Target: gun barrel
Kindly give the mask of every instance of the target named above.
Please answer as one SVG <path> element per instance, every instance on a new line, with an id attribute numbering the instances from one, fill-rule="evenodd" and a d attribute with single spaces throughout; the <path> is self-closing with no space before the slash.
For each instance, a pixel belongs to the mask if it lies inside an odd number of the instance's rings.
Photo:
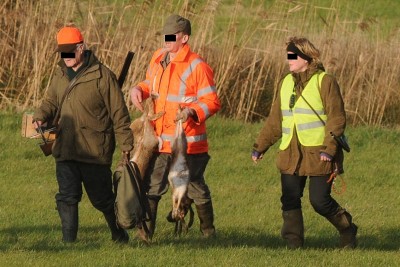
<path id="1" fill-rule="evenodd" d="M 125 59 L 125 61 L 118 79 L 118 84 L 122 89 L 122 86 L 125 80 L 128 73 L 128 71 L 134 56 L 134 52 L 130 51 L 128 51 L 128 53 Z"/>

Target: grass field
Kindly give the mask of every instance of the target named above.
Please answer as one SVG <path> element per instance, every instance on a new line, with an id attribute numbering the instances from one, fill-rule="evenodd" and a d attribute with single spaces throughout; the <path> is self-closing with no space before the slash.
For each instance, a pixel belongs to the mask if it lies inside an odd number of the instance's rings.
<path id="1" fill-rule="evenodd" d="M 38 140 L 20 138 L 20 114 L 11 114 L 2 112 L 0 119 L 0 266 L 397 266 L 400 261 L 400 195 L 398 148 L 400 144 L 400 131 L 362 127 L 348 129 L 347 133 L 353 150 L 345 157 L 347 191 L 341 194 L 332 193 L 337 201 L 351 212 L 359 228 L 359 247 L 353 251 L 343 251 L 336 248 L 338 237 L 336 231 L 326 220 L 314 213 L 309 203 L 306 189 L 303 204 L 306 233 L 305 250 L 288 251 L 280 237 L 281 220 L 279 175 L 274 163 L 276 147 L 267 152 L 266 157 L 256 166 L 250 160 L 251 146 L 262 124 L 246 124 L 218 117 L 212 118 L 209 123 L 210 151 L 212 158 L 206 172 L 206 179 L 212 191 L 214 202 L 218 237 L 214 240 L 202 240 L 197 217 L 187 236 L 178 239 L 172 236 L 173 226 L 164 219 L 171 206 L 169 193 L 162 199 L 158 220 L 157 231 L 152 246 L 144 246 L 134 238 L 134 233 L 130 230 L 131 240 L 128 245 L 120 246 L 112 243 L 106 224 L 101 214 L 92 207 L 85 194 L 80 205 L 80 225 L 77 243 L 66 245 L 61 242 L 61 229 L 54 198 L 57 189 L 54 173 L 54 159 L 43 157 L 37 145 Z"/>

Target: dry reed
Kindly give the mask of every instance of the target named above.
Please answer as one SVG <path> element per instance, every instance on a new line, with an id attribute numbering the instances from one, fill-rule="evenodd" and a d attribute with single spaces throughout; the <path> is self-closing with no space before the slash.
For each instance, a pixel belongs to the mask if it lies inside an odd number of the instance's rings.
<path id="1" fill-rule="evenodd" d="M 193 27 L 193 35 L 190 41 L 192 49 L 200 54 L 213 67 L 219 95 L 223 104 L 222 113 L 226 116 L 246 121 L 256 121 L 267 115 L 279 81 L 286 71 L 284 44 L 289 36 L 299 35 L 308 37 L 322 51 L 322 59 L 328 72 L 336 76 L 341 87 L 350 124 L 383 125 L 400 125 L 400 95 L 398 89 L 400 84 L 399 29 L 391 29 L 393 34 L 382 36 L 379 21 L 362 17 L 346 9 L 339 9 L 339 0 L 333 0 L 330 7 L 321 7 L 308 2 L 302 2 L 277 0 L 266 9 L 264 4 L 254 3 L 245 6 L 238 0 L 232 5 L 224 5 L 223 1 L 213 0 L 194 1 L 184 0 L 169 2 L 157 0 L 131 1 L 114 1 L 110 4 L 103 0 L 93 1 L 45 0 L 35 1 L 4 0 L 0 7 L 0 109 L 11 109 L 19 111 L 31 109 L 39 104 L 49 86 L 50 79 L 59 59 L 54 53 L 56 31 L 71 20 L 82 30 L 87 43 L 100 59 L 116 73 L 120 71 L 123 60 L 128 50 L 134 51 L 136 55 L 123 89 L 128 103 L 128 88 L 144 78 L 148 63 L 154 51 L 162 45 L 161 28 L 165 18 L 172 13 L 179 13 L 191 19 Z M 342 14 L 338 10 L 347 10 Z"/>

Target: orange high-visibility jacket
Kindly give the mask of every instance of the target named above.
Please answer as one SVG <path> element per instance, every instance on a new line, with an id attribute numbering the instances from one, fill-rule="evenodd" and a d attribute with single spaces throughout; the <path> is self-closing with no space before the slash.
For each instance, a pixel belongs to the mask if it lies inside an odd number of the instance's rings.
<path id="1" fill-rule="evenodd" d="M 156 135 L 160 137 L 162 141 L 160 152 L 171 153 L 171 141 L 174 136 L 176 124 L 174 120 L 177 114 L 179 106 L 192 108 L 196 113 L 197 117 L 197 121 L 190 117 L 183 125 L 186 135 L 188 143 L 187 154 L 194 154 L 208 152 L 208 146 L 205 120 L 220 110 L 220 102 L 217 95 L 212 69 L 200 56 L 190 50 L 190 46 L 186 44 L 171 62 L 164 69 L 161 63 L 165 58 L 165 52 L 161 49 L 157 50 L 153 56 L 146 74 L 146 80 L 138 84 L 141 88 L 143 92 L 143 99 L 149 98 L 150 94 L 155 98 L 155 113 L 165 111 L 165 115 L 155 121 L 155 127 Z"/>

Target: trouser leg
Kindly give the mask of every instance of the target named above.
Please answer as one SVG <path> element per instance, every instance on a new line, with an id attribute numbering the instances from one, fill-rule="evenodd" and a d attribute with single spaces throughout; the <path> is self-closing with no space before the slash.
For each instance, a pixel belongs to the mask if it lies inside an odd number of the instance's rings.
<path id="1" fill-rule="evenodd" d="M 116 216 L 114 212 L 109 212 L 111 213 L 103 213 L 109 228 L 111 232 L 112 240 L 119 243 L 127 243 L 129 240 L 129 236 L 126 231 L 118 226 L 116 222 Z"/>
<path id="2" fill-rule="evenodd" d="M 340 236 L 340 242 L 339 246 L 342 248 L 352 248 L 356 247 L 357 242 L 356 237 L 358 227 L 352 222 L 352 216 L 335 201 L 331 196 L 331 189 L 332 183 L 325 182 L 329 179 L 329 175 L 326 176 L 316 177 L 310 177 L 310 201 L 315 211 L 321 215 L 327 218 L 329 222 L 331 222 L 339 232 Z"/>
<path id="3" fill-rule="evenodd" d="M 156 223 L 157 213 L 159 198 L 149 198 L 148 201 L 149 203 L 150 221 L 148 224 L 149 233 L 149 237 L 151 240 L 153 236 L 156 228 Z"/>
<path id="4" fill-rule="evenodd" d="M 93 206 L 98 210 L 103 213 L 104 216 L 111 233 L 112 240 L 118 242 L 125 243 L 129 241 L 129 237 L 126 231 L 118 226 L 116 222 L 116 218 L 114 206 L 115 200 L 115 196 L 112 190 L 112 173 L 109 165 L 91 164 L 81 163 L 79 164 L 82 177 L 83 183 L 89 199 Z"/>
<path id="5" fill-rule="evenodd" d="M 204 174 L 207 165 L 210 159 L 209 153 L 202 153 L 200 154 L 192 154 L 188 155 L 188 164 L 190 175 L 190 181 L 187 194 L 189 199 L 193 200 L 196 207 L 197 212 L 200 222 L 200 230 L 204 237 L 213 237 L 217 234 L 215 233 L 214 218 L 214 210 L 210 191 L 205 181 Z"/>
<path id="6" fill-rule="evenodd" d="M 286 240 L 288 248 L 294 249 L 302 247 L 304 243 L 304 229 L 301 200 L 303 193 L 307 177 L 303 176 L 290 175 L 286 174 L 281 174 L 282 197 L 281 195 L 282 210 L 283 226 L 282 224 L 281 234 L 282 238 Z"/>
<path id="7" fill-rule="evenodd" d="M 148 202 L 149 206 L 150 218 L 150 222 L 148 223 L 149 235 L 150 240 L 154 235 L 156 227 L 157 212 L 158 208 L 158 204 L 161 198 L 167 191 L 169 186 L 168 181 L 168 175 L 170 163 L 171 159 L 169 154 L 161 153 L 155 153 L 150 162 L 144 179 L 145 185 L 145 189 L 147 193 Z"/>
<path id="8" fill-rule="evenodd" d="M 61 221 L 62 229 L 62 240 L 65 242 L 73 242 L 77 239 L 78 223 L 78 204 L 81 199 L 82 193 L 81 179 L 79 171 L 77 166 L 75 162 L 66 161 L 62 162 L 56 162 L 56 174 L 58 186 L 58 191 L 55 197 L 56 199 L 57 210 Z"/>

